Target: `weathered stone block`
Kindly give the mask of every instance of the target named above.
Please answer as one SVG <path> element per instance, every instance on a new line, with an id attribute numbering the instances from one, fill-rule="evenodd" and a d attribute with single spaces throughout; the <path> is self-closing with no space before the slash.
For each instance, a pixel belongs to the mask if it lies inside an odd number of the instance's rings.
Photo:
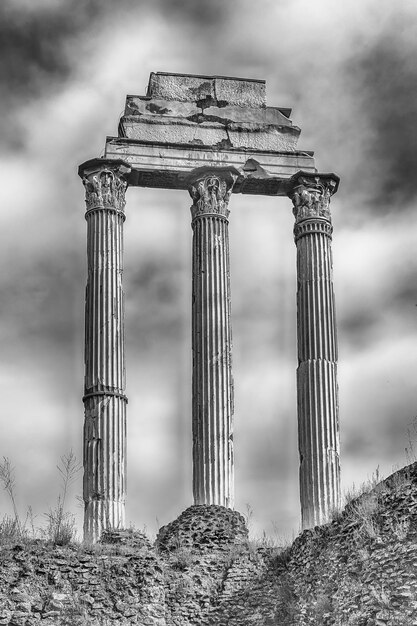
<path id="1" fill-rule="evenodd" d="M 265 124 L 279 126 L 292 126 L 292 123 L 288 116 L 283 114 L 279 107 L 254 108 L 233 106 L 219 107 L 213 107 L 204 108 L 203 115 L 209 119 L 214 117 L 219 121 L 224 121 L 224 123 L 235 122 L 258 124 Z"/>
<path id="2" fill-rule="evenodd" d="M 122 121 L 124 136 L 129 139 L 153 143 L 162 143 L 166 145 L 199 145 L 217 149 L 228 148 L 244 148 L 256 150 L 283 151 L 291 152 L 295 150 L 299 133 L 299 129 L 287 125 L 283 127 L 260 124 L 248 123 L 244 125 L 232 122 L 227 125 L 213 121 L 204 121 L 200 123 L 191 122 L 179 118 L 171 119 L 142 116 L 140 117 L 125 117 Z"/>
<path id="3" fill-rule="evenodd" d="M 195 101 L 182 101 L 151 98 L 144 96 L 128 95 L 126 99 L 125 112 L 125 117 L 150 116 L 169 118 L 183 118 L 197 123 L 215 121 L 226 125 L 232 122 L 239 123 L 266 124 L 278 126 L 293 126 L 289 117 L 289 110 L 277 107 L 266 107 L 262 108 L 242 107 L 236 105 L 200 107 Z"/>
<path id="4" fill-rule="evenodd" d="M 218 102 L 245 107 L 266 107 L 266 93 L 264 80 L 255 80 L 235 78 L 219 77 L 215 77 L 214 80 L 216 97 Z"/>
<path id="5" fill-rule="evenodd" d="M 257 80 L 236 78 L 167 73 L 157 72 L 159 73 L 151 73 L 147 94 L 148 97 L 172 100 L 200 102 L 203 106 L 217 103 L 221 106 L 232 105 L 247 107 L 264 107 L 266 103 L 265 86 L 265 80 Z"/>
<path id="6" fill-rule="evenodd" d="M 223 142 L 227 141 L 227 133 L 223 125 L 208 123 L 202 125 L 194 124 L 178 119 L 173 123 L 164 119 L 151 119 L 142 117 L 140 118 L 124 118 L 123 125 L 125 132 L 127 138 L 154 143 L 172 144 L 176 145 L 197 144 L 203 146 L 218 146 Z"/>
<path id="7" fill-rule="evenodd" d="M 199 114 L 201 110 L 194 101 L 184 101 L 155 98 L 150 98 L 146 96 L 127 95 L 126 99 L 125 116 L 139 116 L 143 115 L 152 116 L 176 117 L 185 118 Z"/>

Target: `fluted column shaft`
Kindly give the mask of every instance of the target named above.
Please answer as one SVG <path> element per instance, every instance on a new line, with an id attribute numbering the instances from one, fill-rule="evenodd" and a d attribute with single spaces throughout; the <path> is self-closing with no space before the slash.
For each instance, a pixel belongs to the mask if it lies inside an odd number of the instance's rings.
<path id="1" fill-rule="evenodd" d="M 234 493 L 233 433 L 233 387 L 231 350 L 232 346 L 228 225 L 228 203 L 236 177 L 231 171 L 198 171 L 190 181 L 189 190 L 194 202 L 191 208 L 193 236 L 192 277 L 192 348 L 193 358 L 192 391 L 193 473 L 193 491 L 195 504 L 217 504 L 233 509 Z"/>
<path id="2" fill-rule="evenodd" d="M 300 496 L 303 529 L 327 522 L 332 511 L 340 507 L 340 462 L 337 372 L 337 343 L 332 268 L 331 242 L 332 228 L 329 206 L 331 195 L 336 191 L 339 179 L 334 175 L 314 175 L 300 173 L 292 178 L 289 193 L 294 205 L 295 224 L 294 235 L 297 251 L 297 328 L 298 350 L 297 385 L 298 407 L 298 429 L 300 464 Z"/>
<path id="3" fill-rule="evenodd" d="M 124 297 L 122 285 L 123 259 L 123 231 L 125 196 L 129 167 L 122 162 L 97 159 L 81 165 L 80 172 L 86 191 L 87 249 L 88 271 L 85 308 L 85 387 L 83 400 L 85 408 L 84 441 L 84 471 L 83 496 L 85 505 L 84 524 L 84 539 L 96 542 L 103 529 L 125 527 L 126 469 L 126 415 L 124 329 Z"/>

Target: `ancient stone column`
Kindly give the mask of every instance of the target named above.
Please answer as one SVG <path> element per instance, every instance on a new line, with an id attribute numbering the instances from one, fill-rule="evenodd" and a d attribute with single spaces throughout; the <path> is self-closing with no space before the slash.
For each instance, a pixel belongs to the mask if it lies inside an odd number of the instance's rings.
<path id="1" fill-rule="evenodd" d="M 228 237 L 228 203 L 238 173 L 233 170 L 199 168 L 189 179 L 189 191 L 194 203 L 191 208 L 193 235 L 192 281 L 192 350 L 193 358 L 192 391 L 193 473 L 193 491 L 195 504 L 215 504 L 233 508 L 234 493 L 233 432 L 233 388 L 231 350 L 232 346 L 231 321 L 229 244 Z"/>
<path id="2" fill-rule="evenodd" d="M 79 172 L 85 187 L 86 197 L 87 249 L 88 271 L 85 310 L 85 388 L 83 400 L 85 408 L 84 443 L 84 473 L 83 494 L 85 506 L 84 525 L 84 540 L 97 541 L 103 529 L 123 527 L 125 523 L 126 469 L 126 415 L 124 329 L 124 297 L 122 285 L 123 259 L 123 233 L 125 194 L 130 167 L 122 161 L 95 159 L 80 165 Z"/>
<path id="3" fill-rule="evenodd" d="M 323 175 L 300 172 L 291 178 L 288 193 L 293 202 L 295 219 L 294 236 L 297 249 L 297 328 L 298 350 L 297 386 L 298 406 L 298 429 L 300 464 L 300 494 L 303 529 L 326 523 L 332 510 L 340 508 L 339 422 L 338 413 L 337 360 L 337 343 L 332 268 L 331 242 L 332 228 L 329 206 L 331 196 L 337 190 L 339 178 L 333 174 Z"/>

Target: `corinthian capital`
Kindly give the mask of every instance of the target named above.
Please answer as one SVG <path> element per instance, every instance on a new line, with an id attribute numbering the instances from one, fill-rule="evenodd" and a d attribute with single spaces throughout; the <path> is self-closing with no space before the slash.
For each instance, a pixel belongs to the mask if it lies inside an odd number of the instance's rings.
<path id="1" fill-rule="evenodd" d="M 331 222 L 330 207 L 330 198 L 337 190 L 339 182 L 339 177 L 333 174 L 315 174 L 299 172 L 290 179 L 287 192 L 293 203 L 293 211 L 295 218 L 297 224 L 304 220 L 317 218 Z"/>
<path id="2" fill-rule="evenodd" d="M 229 214 L 228 204 L 233 188 L 239 174 L 233 170 L 227 169 L 212 169 L 202 168 L 197 170 L 190 176 L 188 189 L 193 201 L 191 208 L 192 218 L 194 219 L 199 216 L 205 214 L 219 215 L 227 218 Z"/>
<path id="3" fill-rule="evenodd" d="M 83 182 L 85 189 L 85 196 L 87 211 L 97 208 L 112 208 L 117 210 L 123 212 L 125 205 L 125 194 L 128 184 L 127 177 L 131 169 L 129 165 L 122 161 L 106 159 L 94 159 L 81 165 L 78 172 Z"/>

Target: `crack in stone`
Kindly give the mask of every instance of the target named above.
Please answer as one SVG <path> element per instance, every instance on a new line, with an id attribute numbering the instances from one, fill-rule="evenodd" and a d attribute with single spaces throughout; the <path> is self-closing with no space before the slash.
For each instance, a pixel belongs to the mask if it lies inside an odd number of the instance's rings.
<path id="1" fill-rule="evenodd" d="M 199 124 L 206 122 L 212 122 L 219 123 L 225 125 L 233 123 L 233 120 L 229 118 L 225 118 L 219 117 L 215 115 L 205 115 L 203 111 L 200 113 L 196 113 L 192 115 L 186 117 L 185 119 L 191 122 Z"/>
<path id="2" fill-rule="evenodd" d="M 220 108 L 222 108 L 228 106 L 228 101 L 224 100 L 217 100 L 217 98 L 214 98 L 210 95 L 206 95 L 205 97 L 200 99 L 196 101 L 196 106 L 204 111 L 204 109 L 213 106 Z"/>
<path id="3" fill-rule="evenodd" d="M 222 140 L 215 144 L 213 144 L 213 147 L 219 149 L 224 149 L 233 148 L 233 144 L 230 139 L 229 133 L 227 127 L 225 127 L 226 135 L 227 133 L 227 138 L 222 139 Z"/>
<path id="4" fill-rule="evenodd" d="M 151 102 L 147 104 L 146 109 L 150 111 L 151 113 L 155 113 L 163 115 L 171 112 L 171 109 L 160 106 L 152 102 Z"/>

